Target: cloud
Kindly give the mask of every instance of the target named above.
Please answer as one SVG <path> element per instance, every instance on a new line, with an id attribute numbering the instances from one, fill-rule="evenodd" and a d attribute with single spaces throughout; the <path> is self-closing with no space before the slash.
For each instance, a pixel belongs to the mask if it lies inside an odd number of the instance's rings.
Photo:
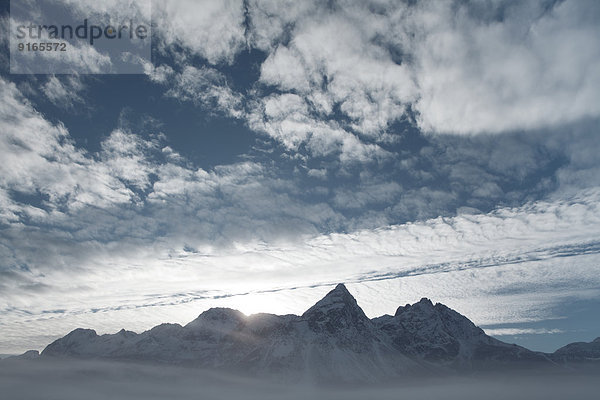
<path id="1" fill-rule="evenodd" d="M 598 28 L 594 21 L 600 10 L 594 2 L 564 1 L 548 7 L 542 2 L 515 4 L 503 2 L 481 4 L 422 2 L 412 5 L 394 2 L 348 3 L 342 8 L 311 6 L 301 10 L 275 9 L 259 2 L 251 13 L 257 44 L 270 52 L 261 69 L 261 83 L 300 94 L 307 100 L 315 99 L 322 118 L 328 118 L 335 106 L 349 121 L 349 127 L 358 134 L 383 140 L 382 134 L 390 124 L 404 116 L 409 105 L 417 112 L 417 122 L 422 130 L 440 133 L 492 133 L 550 127 L 600 115 L 597 95 L 600 82 L 599 68 L 594 68 L 600 61 Z M 271 19 L 264 19 L 265 8 Z"/>
<path id="2" fill-rule="evenodd" d="M 155 66 L 148 62 L 143 64 L 144 68 L 144 73 L 149 77 L 151 81 L 162 84 L 167 83 L 168 78 L 172 76 L 174 73 L 173 69 L 170 66 L 166 65 Z"/>
<path id="3" fill-rule="evenodd" d="M 76 148 L 73 144 L 64 126 L 60 124 L 54 125 L 43 118 L 21 94 L 14 84 L 1 79 L 0 84 L 2 88 L 2 107 L 0 107 L 0 121 L 3 133 L 0 143 L 0 151 L 4 161 L 0 168 L 1 174 L 0 185 L 2 189 L 30 195 L 38 195 L 47 200 L 43 203 L 55 210 L 60 204 L 69 207 L 79 207 L 85 204 L 101 206 L 116 203 L 129 202 L 132 193 L 120 182 L 113 177 L 103 173 L 102 167 L 86 156 L 86 152 Z"/>
<path id="4" fill-rule="evenodd" d="M 345 161 L 375 161 L 385 158 L 385 148 L 403 139 L 396 122 L 414 123 L 424 132 L 458 134 L 477 134 L 555 129 L 600 116 L 597 96 L 600 79 L 593 66 L 600 61 L 597 26 L 591 16 L 600 13 L 594 2 L 562 2 L 546 7 L 542 1 L 518 5 L 504 2 L 479 4 L 422 2 L 412 5 L 395 2 L 348 2 L 338 8 L 316 3 L 290 4 L 265 1 L 250 1 L 244 7 L 238 2 L 202 3 L 172 2 L 158 6 L 159 33 L 164 39 L 160 50 L 173 59 L 174 66 L 162 65 L 153 70 L 152 80 L 171 86 L 166 93 L 183 101 L 191 101 L 204 108 L 216 107 L 227 115 L 244 120 L 251 129 L 275 140 L 289 151 L 316 158 L 333 155 Z M 248 87 L 233 89 L 232 80 L 237 78 L 219 70 L 219 63 L 229 64 L 246 48 L 264 51 L 259 78 Z M 189 15 L 200 16 L 193 24 L 198 34 L 183 35 Z M 200 54 L 209 65 L 192 67 L 190 54 Z M 501 193 L 489 186 L 486 194 Z M 225 34 L 222 26 L 234 27 Z M 173 43 L 183 47 L 175 51 Z"/>
<path id="5" fill-rule="evenodd" d="M 252 45 L 261 50 L 270 52 L 276 48 L 280 42 L 284 41 L 289 38 L 290 32 L 294 27 L 296 22 L 305 18 L 324 9 L 322 2 L 314 1 L 309 1 L 299 2 L 291 0 L 276 1 L 272 0 L 250 0 L 248 3 L 248 14 L 250 18 L 251 28 L 249 32 Z"/>
<path id="6" fill-rule="evenodd" d="M 124 47 L 115 43 L 111 45 L 101 39 L 91 44 L 86 41 L 68 37 L 58 38 L 48 38 L 48 30 L 41 30 L 42 40 L 56 44 L 53 51 L 17 51 L 12 53 L 10 65 L 12 73 L 23 74 L 45 74 L 49 72 L 61 74 L 134 74 L 142 72 L 138 65 L 140 58 L 150 59 L 151 45 L 149 36 L 146 40 L 136 41 L 136 37 Z M 37 1 L 29 1 L 26 7 L 17 5 L 11 9 L 11 26 L 38 24 L 42 26 L 80 26 L 84 20 L 104 26 L 110 25 L 115 26 L 124 21 L 137 21 L 151 27 L 151 0 L 140 0 L 128 2 L 109 0 L 101 3 L 85 0 L 80 1 L 66 0 L 59 0 L 50 5 Z M 53 89 L 57 91 L 56 82 L 52 81 Z"/>
<path id="7" fill-rule="evenodd" d="M 183 46 L 194 54 L 202 55 L 210 64 L 227 63 L 232 63 L 237 53 L 245 46 L 244 3 L 240 0 L 210 1 L 178 0 L 154 2 L 153 18 L 159 28 L 159 32 L 166 45 L 177 44 Z"/>
<path id="8" fill-rule="evenodd" d="M 402 186 L 395 182 L 370 182 L 351 189 L 345 189 L 337 190 L 333 201 L 337 208 L 344 209 L 372 209 L 374 205 L 380 204 L 387 205 L 391 203 L 402 191 Z"/>
<path id="9" fill-rule="evenodd" d="M 69 110 L 73 110 L 75 105 L 81 106 L 84 102 L 83 98 L 77 93 L 84 90 L 85 86 L 78 75 L 74 75 L 66 76 L 61 79 L 55 75 L 51 75 L 43 86 L 42 90 L 46 96 L 52 103 L 58 107 Z"/>
<path id="10" fill-rule="evenodd" d="M 253 18 L 253 30 L 260 45 L 265 45 L 263 36 L 269 32 L 272 36 L 270 42 L 282 35 L 289 34 L 289 43 L 269 47 L 270 54 L 262 65 L 259 82 L 269 87 L 275 87 L 285 93 L 278 97 L 272 96 L 256 100 L 261 106 L 257 110 L 266 109 L 267 118 L 277 102 L 293 100 L 296 105 L 288 115 L 280 115 L 278 124 L 274 127 L 272 121 L 266 120 L 266 130 L 251 123 L 252 128 L 266 132 L 289 148 L 306 143 L 310 153 L 315 156 L 337 152 L 342 148 L 340 156 L 345 159 L 363 160 L 367 158 L 380 157 L 384 152 L 374 144 L 363 142 L 358 134 L 376 141 L 381 141 L 389 124 L 404 115 L 405 105 L 415 97 L 415 87 L 405 66 L 394 63 L 386 52 L 369 42 L 376 33 L 363 30 L 357 20 L 361 16 L 336 15 L 326 8 L 315 5 L 301 10 L 291 20 L 288 9 L 272 10 L 270 5 L 258 3 L 256 11 L 250 11 Z M 270 20 L 281 21 L 281 30 L 272 31 L 272 24 L 262 18 L 263 7 L 269 10 Z M 348 121 L 342 121 L 336 113 L 341 113 Z M 250 116 L 251 121 L 260 120 L 255 114 Z M 283 27 L 289 24 L 289 32 Z"/>
<path id="11" fill-rule="evenodd" d="M 61 39 L 52 39 L 53 43 L 65 44 L 69 50 L 64 52 L 60 51 L 44 51 L 20 52 L 18 55 L 11 58 L 11 72 L 18 74 L 41 74 L 50 71 L 63 74 L 101 74 L 113 71 L 115 67 L 110 55 L 100 52 L 95 48 L 86 43 L 68 42 Z M 20 24 L 17 20 L 14 24 Z"/>
<path id="12" fill-rule="evenodd" d="M 422 130 L 438 133 L 492 133 L 553 127 L 600 115 L 597 96 L 600 80 L 592 66 L 600 60 L 595 42 L 598 35 L 592 19 L 583 15 L 597 15 L 598 7 L 588 2 L 562 2 L 546 10 L 542 3 L 514 4 L 463 4 L 427 2 L 409 6 L 403 3 L 382 2 L 365 4 L 351 2 L 338 9 L 315 5 L 276 7 L 267 2 L 258 2 L 249 6 L 254 44 L 269 53 L 261 68 L 260 83 L 278 89 L 283 94 L 257 98 L 256 103 L 261 105 L 249 117 L 251 127 L 268 134 L 291 149 L 308 142 L 309 154 L 317 156 L 337 150 L 341 131 L 358 143 L 353 149 L 364 147 L 366 142 L 385 143 L 396 140 L 388 127 L 403 118 L 411 118 L 409 107 L 416 113 L 416 122 Z M 276 126 L 268 117 L 261 128 L 261 111 L 272 109 L 274 100 L 293 99 L 294 104 Z M 320 146 L 309 146 L 313 139 L 309 132 L 320 132 L 330 140 L 320 140 Z M 366 156 L 363 151 L 343 153 L 349 158 Z M 322 126 L 332 126 L 332 120 L 339 129 L 323 131 Z M 570 44 L 576 42 L 580 48 L 576 51 Z M 499 191 L 490 187 L 486 194 Z"/>
<path id="13" fill-rule="evenodd" d="M 526 334 L 527 335 L 542 335 L 562 333 L 565 331 L 558 329 L 552 329 L 538 328 L 540 329 L 532 328 L 500 328 L 496 329 L 485 329 L 486 334 L 493 336 L 509 336 Z"/>
<path id="14" fill-rule="evenodd" d="M 216 2 L 169 1 L 154 4 L 160 52 L 170 56 L 181 67 L 168 93 L 185 101 L 193 101 L 203 107 L 214 105 L 232 117 L 245 119 L 250 127 L 278 141 L 289 150 L 300 150 L 313 157 L 336 154 L 345 160 L 379 159 L 384 152 L 378 147 L 399 140 L 392 124 L 402 120 L 414 120 L 424 132 L 462 134 L 493 133 L 554 127 L 600 116 L 599 98 L 600 77 L 593 66 L 600 62 L 596 17 L 600 11 L 594 2 L 564 1 L 547 7 L 543 1 L 520 4 L 501 2 L 480 4 L 423 2 L 411 5 L 394 2 L 346 2 L 342 8 L 307 2 L 301 4 L 264 1 L 238 1 Z M 233 63 L 238 54 L 252 47 L 265 52 L 257 87 L 240 92 L 232 89 L 227 77 L 213 67 Z M 272 121 L 264 112 L 277 97 L 298 96 L 304 109 Z M 151 77 L 155 82 L 167 84 L 175 66 L 159 65 Z M 209 66 L 189 66 L 194 55 L 200 55 Z M 95 6 L 86 2 L 84 6 L 103 13 L 114 4 Z"/>
<path id="15" fill-rule="evenodd" d="M 321 157 L 334 156 L 344 163 L 367 163 L 386 158 L 389 154 L 378 145 L 363 142 L 350 132 L 345 129 L 335 120 L 324 121 L 314 115 L 314 105 L 308 103 L 299 95 L 289 94 L 272 95 L 254 103 L 247 116 L 249 127 L 255 131 L 264 133 L 276 140 L 288 151 L 298 154 L 302 154 L 304 148 L 311 157 Z"/>
<path id="16" fill-rule="evenodd" d="M 124 5 L 122 1 L 114 0 L 99 2 L 88 0 L 59 0 L 66 6 L 82 15 L 93 15 L 97 17 L 109 15 L 116 21 L 126 20 L 134 16 L 147 21 L 152 21 L 156 43 L 156 50 L 170 52 L 170 47 L 179 46 L 186 51 L 176 56 L 186 59 L 187 57 L 200 56 L 213 65 L 224 63 L 229 64 L 233 62 L 237 54 L 246 47 L 244 4 L 243 0 L 226 0 L 222 1 L 200 0 L 169 0 L 165 1 L 143 0 L 134 1 Z"/>
<path id="17" fill-rule="evenodd" d="M 303 65 L 316 94 L 324 87 L 323 94 L 329 103 L 338 105 L 340 110 L 350 121 L 350 126 L 360 134 L 377 137 L 392 122 L 404 115 L 404 105 L 414 99 L 416 88 L 410 78 L 409 71 L 404 65 L 394 63 L 388 52 L 371 43 L 376 33 L 362 28 L 352 16 L 329 15 L 321 20 L 306 20 L 297 25 L 290 45 L 296 56 L 296 64 Z M 261 79 L 269 83 L 265 78 L 271 73 L 268 58 L 263 67 Z M 279 50 L 274 56 L 272 69 L 282 68 L 278 64 Z M 302 94 L 302 80 L 299 85 L 291 86 Z"/>
<path id="18" fill-rule="evenodd" d="M 96 17 L 109 15 L 115 20 L 121 20 L 135 16 L 146 20 L 150 20 L 152 13 L 151 0 L 137 0 L 125 3 L 120 0 L 106 0 L 101 2 L 97 2 L 93 0 L 58 0 L 79 15 L 88 15 L 92 14 Z"/>
<path id="19" fill-rule="evenodd" d="M 233 92 L 229 87 L 227 83 L 226 77 L 215 69 L 206 67 L 198 68 L 191 66 L 186 66 L 181 73 L 175 75 L 175 81 L 172 87 L 166 93 L 167 96 L 173 97 L 181 101 L 191 101 L 208 110 L 218 110 L 231 117 L 236 118 L 240 118 L 243 114 L 243 98 L 238 94 Z M 169 70 L 159 69 L 151 79 L 160 81 L 164 80 Z"/>
<path id="20" fill-rule="evenodd" d="M 428 2 L 420 3 L 406 20 L 407 31 L 415 34 L 415 39 L 408 44 L 415 60 L 414 72 L 420 95 L 415 107 L 419 114 L 419 126 L 426 131 L 463 133 L 498 132 L 553 126 L 600 114 L 598 90 L 600 83 L 600 49 L 598 25 L 593 22 L 600 14 L 600 9 L 595 2 L 564 1 L 549 7 L 542 2 L 514 3 L 488 3 L 482 5 Z"/>
<path id="21" fill-rule="evenodd" d="M 101 144 L 102 150 L 100 154 L 100 159 L 103 168 L 106 168 L 109 174 L 134 187 L 140 189 L 146 189 L 151 186 L 150 177 L 155 171 L 155 167 L 149 159 L 148 155 L 149 151 L 156 150 L 159 146 L 158 141 L 149 141 L 141 139 L 139 136 L 117 129 L 112 132 Z"/>
<path id="22" fill-rule="evenodd" d="M 574 127 L 572 133 L 560 136 L 553 141 L 552 145 L 562 149 L 569 160 L 568 164 L 561 167 L 557 172 L 557 179 L 560 185 L 560 191 L 573 191 L 577 188 L 600 185 L 600 166 L 595 155 L 597 147 L 598 120 L 589 120 Z"/>

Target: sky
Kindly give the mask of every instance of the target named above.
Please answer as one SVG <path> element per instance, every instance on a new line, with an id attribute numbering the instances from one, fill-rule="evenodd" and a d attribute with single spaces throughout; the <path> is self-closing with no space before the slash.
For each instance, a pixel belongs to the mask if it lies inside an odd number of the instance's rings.
<path id="1" fill-rule="evenodd" d="M 96 67 L 111 60 L 83 50 L 69 61 L 80 70 L 69 74 L 12 74 L 9 67 L 9 1 L 0 2 L 0 268 L 0 354 L 39 349 L 79 326 L 110 334 L 124 328 L 139 332 L 164 322 L 187 323 L 209 307 L 231 307 L 246 312 L 301 313 L 343 281 L 369 317 L 394 313 L 397 307 L 426 297 L 459 311 L 496 338 L 542 351 L 552 351 L 572 341 L 590 341 L 600 335 L 600 5 L 595 1 L 431 1 L 359 0 L 305 1 L 235 0 L 213 1 L 170 0 L 152 2 L 152 60 L 139 60 L 140 74 L 99 74 Z M 78 13 L 123 11 L 118 1 L 52 0 Z"/>

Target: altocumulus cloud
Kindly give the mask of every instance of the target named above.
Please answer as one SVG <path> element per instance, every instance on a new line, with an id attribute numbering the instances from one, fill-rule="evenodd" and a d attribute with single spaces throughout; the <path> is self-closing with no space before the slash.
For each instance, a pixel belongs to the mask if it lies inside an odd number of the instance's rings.
<path id="1" fill-rule="evenodd" d="M 595 22 L 600 15 L 600 7 L 594 2 L 561 2 L 550 5 L 543 1 L 523 3 L 420 2 L 415 5 L 395 2 L 343 2 L 337 6 L 319 3 L 285 4 L 262 1 L 241 2 L 229 1 L 218 5 L 212 3 L 170 2 L 157 4 L 159 21 L 169 27 L 162 36 L 164 45 L 175 43 L 187 45 L 186 51 L 176 57 L 175 88 L 167 92 L 182 99 L 205 102 L 208 97 L 223 109 L 247 121 L 252 128 L 278 141 L 289 150 L 298 151 L 303 144 L 313 156 L 340 153 L 345 160 L 362 160 L 385 155 L 380 145 L 396 140 L 390 133 L 392 123 L 410 117 L 425 132 L 460 134 L 494 133 L 550 127 L 600 115 L 598 88 L 600 80 L 599 28 Z M 239 53 L 249 47 L 264 52 L 259 78 L 251 93 L 233 93 L 224 79 L 208 69 L 196 70 L 186 65 L 191 53 L 205 57 L 209 64 L 231 63 Z M 243 95 L 249 96 L 245 109 L 234 103 Z M 192 15 L 202 15 L 193 25 L 184 22 Z M 231 27 L 225 34 L 217 27 Z M 196 74 L 195 84 L 189 81 Z"/>

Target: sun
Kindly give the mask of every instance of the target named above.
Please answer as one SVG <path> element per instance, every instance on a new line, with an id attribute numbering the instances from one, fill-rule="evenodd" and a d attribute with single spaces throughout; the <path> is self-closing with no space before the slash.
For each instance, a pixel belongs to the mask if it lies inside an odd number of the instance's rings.
<path id="1" fill-rule="evenodd" d="M 231 296 L 223 302 L 223 306 L 232 308 L 240 311 L 248 316 L 260 313 L 268 313 L 282 315 L 293 313 L 294 314 L 302 313 L 305 306 L 293 300 L 288 293 L 269 292 L 267 293 L 250 293 L 241 295 Z"/>

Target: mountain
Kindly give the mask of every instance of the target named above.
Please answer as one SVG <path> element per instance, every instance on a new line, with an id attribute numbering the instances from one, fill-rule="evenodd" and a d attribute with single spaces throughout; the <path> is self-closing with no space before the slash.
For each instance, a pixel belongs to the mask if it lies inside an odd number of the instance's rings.
<path id="1" fill-rule="evenodd" d="M 600 336 L 593 341 L 588 343 L 584 342 L 577 342 L 569 344 L 559 349 L 551 355 L 552 359 L 558 362 L 600 362 Z"/>
<path id="2" fill-rule="evenodd" d="M 438 303 L 434 305 L 429 299 L 423 298 L 417 303 L 398 308 L 394 316 L 386 315 L 373 320 L 376 326 L 388 336 L 397 350 L 413 358 L 427 362 L 459 369 L 479 369 L 488 367 L 492 368 L 504 364 L 520 364 L 524 365 L 548 362 L 548 358 L 543 354 L 534 352 L 519 346 L 502 342 L 487 335 L 467 318 L 442 304 Z"/>
<path id="3" fill-rule="evenodd" d="M 98 335 L 93 330 L 77 329 L 47 346 L 41 354 L 41 358 L 58 357 L 144 361 L 231 370 L 256 375 L 280 376 L 296 379 L 300 378 L 323 381 L 379 381 L 428 372 L 468 371 L 506 366 L 554 365 L 548 356 L 491 338 L 464 316 L 439 303 L 435 305 L 428 299 L 398 308 L 395 315 L 369 319 L 342 283 L 300 316 L 290 315 L 257 314 L 248 317 L 238 311 L 226 308 L 214 308 L 206 311 L 187 325 L 163 324 L 139 334 L 123 330 L 115 334 Z"/>
<path id="4" fill-rule="evenodd" d="M 20 355 L 15 355 L 7 357 L 8 360 L 33 360 L 39 358 L 40 354 L 39 351 L 35 350 L 30 350 Z"/>

